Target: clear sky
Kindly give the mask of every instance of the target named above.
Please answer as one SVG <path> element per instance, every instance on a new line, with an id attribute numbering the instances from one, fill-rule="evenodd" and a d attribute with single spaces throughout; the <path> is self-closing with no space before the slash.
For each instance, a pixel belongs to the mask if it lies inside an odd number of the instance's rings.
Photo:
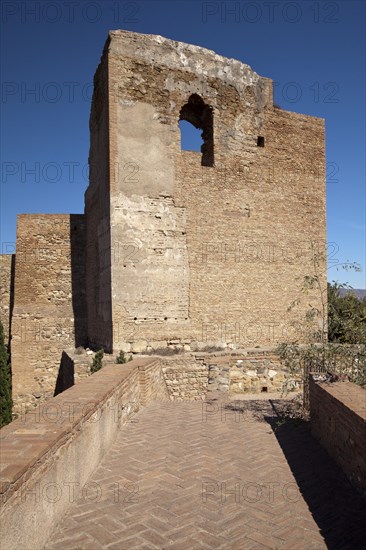
<path id="1" fill-rule="evenodd" d="M 1 178 L 1 241 L 3 254 L 14 250 L 17 213 L 82 213 L 88 176 L 89 122 L 93 77 L 109 30 L 120 29 L 155 34 L 209 48 L 224 56 L 238 59 L 249 65 L 258 73 L 275 81 L 275 101 L 284 109 L 326 118 L 327 173 L 328 279 L 349 282 L 354 288 L 365 288 L 365 1 L 287 1 L 275 0 L 230 2 L 210 1 L 137 1 L 40 0 L 34 1 L 3 1 L 1 8 L 2 39 L 1 70 L 2 75 Z M 344 271 L 338 266 L 349 261 L 362 265 L 362 272 Z"/>

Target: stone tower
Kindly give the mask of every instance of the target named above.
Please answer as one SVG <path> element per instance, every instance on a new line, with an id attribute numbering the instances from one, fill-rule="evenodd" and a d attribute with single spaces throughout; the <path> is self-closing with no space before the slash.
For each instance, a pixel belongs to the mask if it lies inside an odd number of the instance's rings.
<path id="1" fill-rule="evenodd" d="M 109 34 L 95 78 L 90 123 L 90 183 L 85 195 L 85 215 L 19 215 L 17 226 L 16 257 L 3 256 L 1 316 L 10 342 L 15 403 L 32 404 L 53 394 L 61 370 L 60 363 L 63 350 L 88 345 L 98 350 L 143 352 L 170 346 L 192 351 L 212 345 L 235 348 L 273 345 L 286 340 L 304 341 L 304 317 L 309 304 L 322 309 L 320 293 L 314 293 L 298 303 L 304 277 L 317 271 L 321 284 L 326 288 L 325 160 L 324 120 L 283 110 L 273 105 L 273 83 L 239 61 L 225 58 L 205 49 L 156 36 L 115 30 Z M 202 152 L 182 150 L 179 123 L 183 119 L 202 131 Z"/>
<path id="2" fill-rule="evenodd" d="M 151 35 L 115 31 L 110 33 L 95 78 L 95 89 L 91 115 L 90 184 L 86 194 L 87 240 L 87 266 L 88 335 L 94 346 L 137 351 L 165 346 L 170 342 L 183 345 L 232 344 L 239 346 L 268 345 L 293 337 L 303 320 L 303 308 L 289 314 L 288 307 L 298 296 L 304 275 L 312 272 L 310 241 L 325 244 L 325 176 L 324 123 L 321 119 L 284 111 L 273 106 L 273 81 L 259 76 L 248 66 L 236 60 L 224 58 L 209 50 Z M 202 130 L 202 152 L 181 151 L 179 120 L 185 120 Z"/>

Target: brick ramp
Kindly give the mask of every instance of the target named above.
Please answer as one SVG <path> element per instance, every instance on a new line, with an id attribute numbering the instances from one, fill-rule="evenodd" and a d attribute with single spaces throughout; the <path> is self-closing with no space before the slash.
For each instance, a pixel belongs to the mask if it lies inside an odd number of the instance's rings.
<path id="1" fill-rule="evenodd" d="M 71 506 L 69 511 L 50 538 L 47 549 L 158 549 L 178 549 L 191 550 L 221 548 L 237 550 L 272 548 L 302 550 L 318 548 L 364 548 L 365 534 L 362 518 L 366 513 L 365 501 L 355 493 L 340 471 L 310 435 L 307 429 L 283 426 L 274 432 L 271 426 L 276 418 L 269 401 L 240 403 L 245 409 L 241 415 L 230 403 L 222 403 L 214 400 L 210 403 L 186 402 L 152 403 L 138 412 L 129 424 L 122 429 L 117 440 L 90 480 L 86 494 Z M 299 486 L 306 499 L 299 493 Z"/>

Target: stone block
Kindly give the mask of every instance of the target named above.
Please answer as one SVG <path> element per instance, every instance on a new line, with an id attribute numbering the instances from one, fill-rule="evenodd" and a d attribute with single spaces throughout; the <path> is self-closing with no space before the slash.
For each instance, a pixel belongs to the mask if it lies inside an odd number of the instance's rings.
<path id="1" fill-rule="evenodd" d="M 146 351 L 147 346 L 147 342 L 148 341 L 140 339 L 142 340 L 136 340 L 136 341 L 131 343 L 131 346 L 130 351 L 133 353 L 142 353 L 145 351 Z"/>

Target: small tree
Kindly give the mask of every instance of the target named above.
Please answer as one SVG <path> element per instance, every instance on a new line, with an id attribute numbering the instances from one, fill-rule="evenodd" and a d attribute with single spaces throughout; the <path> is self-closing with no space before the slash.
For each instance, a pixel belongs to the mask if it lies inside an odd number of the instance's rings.
<path id="1" fill-rule="evenodd" d="M 328 336 L 329 330 L 328 323 L 333 321 L 337 323 L 334 305 L 339 292 L 339 288 L 344 287 L 350 288 L 348 284 L 331 286 L 323 280 L 322 271 L 326 263 L 326 258 L 324 250 L 319 250 L 315 242 L 310 241 L 310 245 L 312 269 L 312 273 L 305 275 L 302 282 L 301 293 L 304 298 L 311 292 L 318 303 L 308 303 L 308 308 L 305 314 L 302 337 L 304 341 L 311 342 L 318 342 L 325 345 L 328 340 Z M 354 270 L 357 272 L 362 270 L 357 262 L 347 262 L 343 263 L 337 263 L 335 266 L 337 270 L 341 268 L 346 271 Z M 358 308 L 354 306 L 358 299 L 351 295 L 348 300 L 352 313 Z M 288 311 L 300 305 L 303 298 L 299 297 L 290 304 Z M 361 312 L 359 315 L 361 324 L 364 316 Z M 349 324 L 354 329 L 353 319 Z M 351 342 L 349 339 L 348 343 L 355 343 L 355 339 Z M 335 341 L 333 337 L 329 340 Z M 357 335 L 356 340 L 360 337 Z"/>
<path id="2" fill-rule="evenodd" d="M 0 427 L 4 426 L 12 421 L 12 407 L 11 384 L 11 369 L 8 360 L 8 355 L 4 340 L 4 332 L 2 323 L 0 321 Z"/>
<path id="3" fill-rule="evenodd" d="M 91 368 L 91 373 L 94 373 L 98 371 L 103 367 L 102 362 L 104 354 L 104 350 L 103 348 L 98 351 L 95 354 Z"/>

